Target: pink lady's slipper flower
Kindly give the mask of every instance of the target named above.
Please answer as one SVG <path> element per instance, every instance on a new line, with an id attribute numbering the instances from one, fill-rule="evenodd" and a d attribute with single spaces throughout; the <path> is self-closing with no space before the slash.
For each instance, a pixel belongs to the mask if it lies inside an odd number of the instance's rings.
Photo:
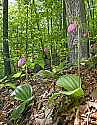
<path id="1" fill-rule="evenodd" d="M 26 59 L 27 58 L 23 57 L 19 59 L 18 63 L 18 67 L 20 67 L 24 65 L 25 63 L 26 65 Z"/>
<path id="2" fill-rule="evenodd" d="M 46 53 L 48 53 L 48 48 L 44 48 L 44 53 L 48 54 Z"/>
<path id="3" fill-rule="evenodd" d="M 68 27 L 67 31 L 70 33 L 72 33 L 76 32 L 77 27 L 77 23 L 75 22 L 73 23 L 71 23 Z"/>

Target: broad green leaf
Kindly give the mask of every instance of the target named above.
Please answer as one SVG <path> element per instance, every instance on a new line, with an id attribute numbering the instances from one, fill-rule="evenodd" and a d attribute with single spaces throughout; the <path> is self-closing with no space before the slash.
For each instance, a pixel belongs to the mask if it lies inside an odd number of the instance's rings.
<path id="1" fill-rule="evenodd" d="M 80 87 L 81 87 L 81 80 L 79 76 L 73 75 L 65 75 L 63 76 L 57 80 L 57 85 L 64 88 L 64 89 L 68 91 L 72 91 Z"/>
<path id="2" fill-rule="evenodd" d="M 15 93 L 15 99 L 23 101 L 26 101 L 32 99 L 32 87 L 28 84 L 23 84 L 25 85 L 21 85 L 17 87 L 13 93 Z"/>
<path id="3" fill-rule="evenodd" d="M 75 85 L 75 90 L 78 87 L 78 88 L 81 87 L 81 79 L 80 76 L 74 75 L 73 74 L 72 75 L 68 75 L 70 78 L 72 85 L 74 84 Z M 74 83 L 75 83 L 75 84 Z"/>
<path id="4" fill-rule="evenodd" d="M 63 93 L 62 91 L 61 94 L 69 95 L 80 96 L 78 97 L 84 96 L 84 93 L 81 87 L 81 80 L 80 76 L 74 75 L 65 75 L 63 76 L 57 80 L 57 84 L 59 87 L 63 87 L 64 89 Z"/>
<path id="5" fill-rule="evenodd" d="M 58 79 L 57 84 L 59 87 L 63 87 L 65 90 L 72 91 L 74 89 L 72 85 L 70 83 L 66 78 L 66 76 L 62 76 L 62 77 Z"/>

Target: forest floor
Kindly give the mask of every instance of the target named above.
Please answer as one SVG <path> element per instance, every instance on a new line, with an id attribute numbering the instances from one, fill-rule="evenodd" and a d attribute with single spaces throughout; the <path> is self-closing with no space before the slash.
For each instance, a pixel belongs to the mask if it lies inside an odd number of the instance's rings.
<path id="1" fill-rule="evenodd" d="M 85 96 L 82 100 L 79 106 L 77 106 L 70 102 L 69 101 L 67 102 L 65 97 L 62 96 L 55 101 L 54 104 L 49 104 L 48 101 L 48 97 L 55 91 L 56 87 L 56 80 L 54 79 L 42 79 L 33 80 L 31 79 L 27 81 L 24 80 L 23 83 L 30 82 L 28 83 L 32 86 L 35 97 L 35 101 L 32 104 L 22 116 L 22 118 L 20 119 L 18 124 L 15 123 L 10 120 L 10 115 L 13 108 L 20 104 L 10 96 L 12 92 L 12 89 L 0 88 L 0 125 L 97 125 L 97 69 L 90 69 L 83 66 L 81 67 L 80 68 L 80 74 L 82 81 L 82 87 L 84 88 L 85 92 Z M 61 73 L 64 74 L 78 74 L 78 68 L 75 67 L 68 70 L 65 70 Z M 17 84 L 19 84 L 18 81 L 20 80 L 17 80 Z"/>

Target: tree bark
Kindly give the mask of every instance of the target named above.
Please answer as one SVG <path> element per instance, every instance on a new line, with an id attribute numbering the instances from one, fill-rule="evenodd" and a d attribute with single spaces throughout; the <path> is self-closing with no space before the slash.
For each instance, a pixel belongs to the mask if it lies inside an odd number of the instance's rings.
<path id="1" fill-rule="evenodd" d="M 65 1 L 63 0 L 63 27 L 64 31 L 63 29 L 63 34 L 66 39 L 67 36 L 67 28 L 66 15 L 66 8 Z"/>
<path id="2" fill-rule="evenodd" d="M 9 51 L 8 38 L 8 0 L 3 0 L 3 49 L 4 63 L 4 71 L 5 75 L 10 75 L 11 73 L 11 67 L 10 58 Z"/>
<path id="3" fill-rule="evenodd" d="M 68 44 L 69 43 L 68 45 L 70 50 L 69 59 L 70 63 L 75 63 L 77 61 L 78 57 L 78 52 L 77 43 L 80 42 L 80 58 L 87 58 L 88 56 L 88 48 L 87 44 L 88 45 L 86 41 L 84 41 L 81 39 L 84 32 L 85 32 L 86 26 L 86 22 L 85 5 L 83 0 L 65 0 L 66 8 L 66 13 L 67 17 L 68 25 L 73 21 L 78 19 L 79 20 L 81 24 L 78 25 L 82 25 L 80 27 L 80 32 L 79 36 L 80 35 L 78 39 L 78 30 L 74 33 L 70 33 L 69 36 L 69 40 Z M 80 41 L 79 39 L 80 37 Z"/>

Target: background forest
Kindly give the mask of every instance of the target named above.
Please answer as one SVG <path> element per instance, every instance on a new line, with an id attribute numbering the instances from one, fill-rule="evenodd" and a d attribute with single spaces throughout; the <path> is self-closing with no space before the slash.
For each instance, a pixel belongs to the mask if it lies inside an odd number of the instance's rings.
<path id="1" fill-rule="evenodd" d="M 46 59 L 48 59 L 48 65 L 52 68 L 61 64 L 65 65 L 65 67 L 68 60 L 68 53 L 71 53 L 70 59 L 73 64 L 78 60 L 74 59 L 78 54 L 77 47 L 73 47 L 77 50 L 73 50 L 70 44 L 69 43 L 70 41 L 76 44 L 79 40 L 80 42 L 80 47 L 83 52 L 80 52 L 81 57 L 86 59 L 91 56 L 90 55 L 90 48 L 92 43 L 96 43 L 96 27 L 97 23 L 96 18 L 97 18 L 96 5 L 96 0 L 94 1 L 84 1 L 77 3 L 80 5 L 77 5 L 76 1 L 72 2 L 64 1 L 51 1 L 53 0 L 45 1 L 17 1 L 13 0 L 15 1 L 9 1 L 8 19 L 8 29 L 4 29 L 8 31 L 8 43 L 9 53 L 6 49 L 4 53 L 8 53 L 10 56 L 8 57 L 10 62 L 9 67 L 5 66 L 9 70 L 5 69 L 5 74 L 10 74 L 10 69 L 12 73 L 15 73 L 17 69 L 17 63 L 20 58 L 24 56 L 27 58 L 27 66 L 33 69 L 34 68 L 34 64 L 39 64 L 44 68 L 47 62 Z M 4 30 L 3 23 L 3 19 L 2 21 L 3 16 L 5 17 L 6 15 L 3 15 L 3 10 L 2 1 L 1 3 L 1 7 L 0 11 L 1 15 L 0 20 L 1 29 L 0 33 L 1 49 L 1 62 L 0 71 L 3 76 L 2 72 L 3 72 L 4 67 L 3 62 L 7 55 L 4 57 L 2 53 L 2 51 L 7 45 L 4 46 L 4 42 L 2 48 L 2 40 L 4 37 L 3 28 Z M 78 32 L 74 36 L 70 34 L 67 34 L 67 28 L 70 22 L 74 21 L 75 20 L 78 24 L 79 22 L 81 33 L 80 38 L 77 37 Z M 44 50 L 49 52 L 45 53 Z"/>
<path id="2" fill-rule="evenodd" d="M 6 123 L 9 125 L 74 125 L 88 125 L 97 124 L 97 109 L 97 84 L 97 19 L 97 0 L 4 0 L 0 1 L 0 94 L 1 92 L 0 99 L 0 125 L 6 125 Z M 94 108 L 95 110 L 91 109 Z"/>

